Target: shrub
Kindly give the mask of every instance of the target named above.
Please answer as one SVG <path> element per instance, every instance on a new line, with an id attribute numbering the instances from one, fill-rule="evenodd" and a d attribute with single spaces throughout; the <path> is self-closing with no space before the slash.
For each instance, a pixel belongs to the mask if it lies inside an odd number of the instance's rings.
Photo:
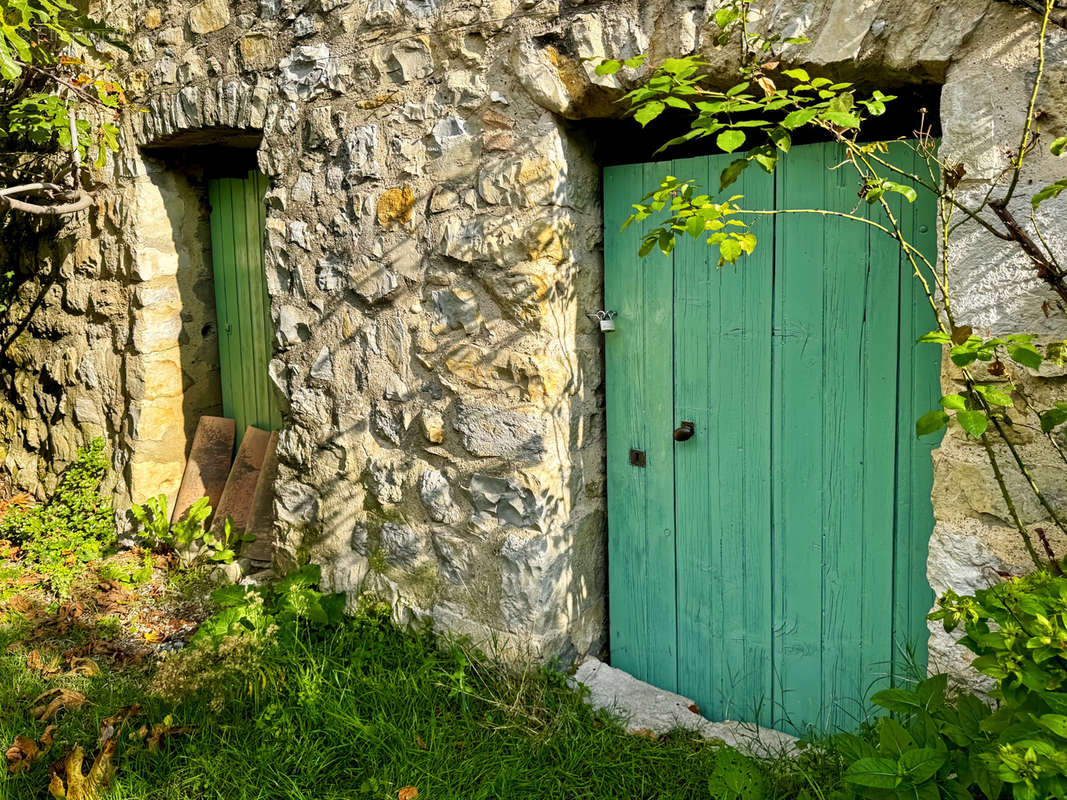
<path id="1" fill-rule="evenodd" d="M 13 509 L 0 520 L 0 537 L 21 545 L 25 554 L 49 580 L 54 590 L 61 594 L 68 593 L 71 585 L 86 563 L 98 559 L 116 538 L 111 500 L 99 493 L 100 482 L 108 469 L 103 440 L 98 438 L 79 449 L 74 463 L 65 471 L 52 497 L 44 504 Z"/>
<path id="2" fill-rule="evenodd" d="M 139 536 L 149 548 L 165 547 L 173 550 L 178 556 L 182 566 L 188 568 L 198 561 L 208 561 L 218 563 L 231 563 L 235 557 L 234 547 L 249 537 L 237 536 L 232 529 L 232 520 L 227 516 L 221 538 L 215 536 L 206 528 L 206 522 L 212 511 L 208 497 L 203 497 L 192 504 L 179 520 L 171 523 L 165 494 L 151 498 L 142 505 L 134 505 L 130 512 L 141 527 Z"/>
<path id="3" fill-rule="evenodd" d="M 962 597 L 948 591 L 930 619 L 941 620 L 948 632 L 963 626 L 962 644 L 975 653 L 974 669 L 997 680 L 992 707 L 973 694 L 949 695 L 946 675 L 923 680 L 913 689 L 895 688 L 876 693 L 872 701 L 896 715 L 878 720 L 865 735 L 840 734 L 832 740 L 849 765 L 844 776 L 847 786 L 835 795 L 839 798 L 913 798 L 917 800 L 970 800 L 974 797 L 1044 800 L 1067 796 L 1067 579 L 1041 571 Z"/>

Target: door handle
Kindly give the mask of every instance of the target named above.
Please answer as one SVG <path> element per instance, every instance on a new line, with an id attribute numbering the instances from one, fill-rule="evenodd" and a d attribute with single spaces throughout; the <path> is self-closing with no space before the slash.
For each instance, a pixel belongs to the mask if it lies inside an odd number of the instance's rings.
<path id="1" fill-rule="evenodd" d="M 682 442 L 686 441 L 694 435 L 695 431 L 694 423 L 689 421 L 684 421 L 673 431 L 673 438 L 675 441 Z"/>

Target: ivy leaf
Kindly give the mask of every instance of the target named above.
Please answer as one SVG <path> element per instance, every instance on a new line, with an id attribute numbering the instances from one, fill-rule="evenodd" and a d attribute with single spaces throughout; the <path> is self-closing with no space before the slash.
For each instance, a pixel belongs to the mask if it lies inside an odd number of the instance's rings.
<path id="1" fill-rule="evenodd" d="M 980 438 L 982 434 L 986 431 L 989 421 L 987 416 L 984 411 L 976 410 L 970 411 L 958 411 L 956 415 L 956 419 L 964 430 L 975 438 Z"/>
<path id="2" fill-rule="evenodd" d="M 919 437 L 933 433 L 948 425 L 949 417 L 943 410 L 935 410 L 923 415 L 916 423 L 916 435 Z"/>
<path id="3" fill-rule="evenodd" d="M 743 145 L 746 139 L 746 135 L 742 130 L 730 129 L 719 134 L 716 140 L 717 145 L 725 152 L 730 153 L 736 150 Z"/>

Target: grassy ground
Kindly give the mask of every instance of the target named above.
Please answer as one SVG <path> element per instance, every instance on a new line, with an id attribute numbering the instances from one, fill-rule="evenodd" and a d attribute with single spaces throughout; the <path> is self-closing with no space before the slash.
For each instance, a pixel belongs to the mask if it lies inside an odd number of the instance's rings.
<path id="1" fill-rule="evenodd" d="M 165 564 L 137 586 L 100 578 L 143 565 L 144 555 L 127 554 L 96 564 L 76 583 L 70 599 L 57 602 L 11 558 L 0 571 L 7 596 L 0 609 L 0 741 L 5 748 L 21 735 L 38 743 L 52 724 L 51 748 L 27 770 L 0 778 L 0 799 L 21 800 L 48 796 L 50 772 L 76 744 L 85 749 L 87 770 L 104 738 L 112 739 L 114 775 L 101 798 L 341 800 L 412 797 L 412 786 L 421 798 L 636 798 L 739 797 L 726 786 L 764 778 L 768 797 L 798 797 L 806 782 L 804 773 L 823 768 L 758 764 L 685 735 L 651 739 L 627 734 L 613 721 L 589 709 L 558 673 L 540 672 L 523 676 L 507 673 L 455 646 L 441 648 L 431 637 L 399 630 L 373 614 L 319 630 L 303 628 L 292 637 L 234 639 L 216 652 L 194 648 L 163 656 L 170 640 L 183 640 L 207 610 L 197 602 L 204 588 L 185 575 L 179 582 Z M 60 687 L 76 692 L 71 703 L 50 715 L 41 712 L 56 695 L 38 697 Z"/>

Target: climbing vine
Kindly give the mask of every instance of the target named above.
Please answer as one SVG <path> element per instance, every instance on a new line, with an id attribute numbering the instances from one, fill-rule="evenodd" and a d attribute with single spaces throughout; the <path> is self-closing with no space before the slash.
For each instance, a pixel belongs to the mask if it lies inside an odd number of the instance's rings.
<path id="1" fill-rule="evenodd" d="M 644 127 L 671 108 L 691 115 L 687 131 L 663 144 L 659 151 L 711 137 L 722 152 L 739 154 L 720 174 L 718 187 L 700 187 L 695 180 L 670 175 L 636 203 L 625 226 L 657 217 L 658 224 L 642 237 L 639 254 L 671 253 L 679 237 L 687 236 L 717 248 L 719 267 L 733 264 L 754 251 L 759 242 L 746 221 L 754 216 L 798 213 L 843 217 L 895 239 L 934 312 L 938 327 L 920 338 L 919 343 L 943 346 L 963 377 L 961 391 L 942 396 L 939 406 L 916 420 L 916 434 L 923 437 L 955 424 L 982 445 L 1013 524 L 1036 568 L 1060 572 L 1062 567 L 1041 535 L 1041 555 L 1018 512 L 994 443 L 1005 446 L 1012 465 L 1055 526 L 1067 536 L 1067 521 L 1040 486 L 1007 429 L 1014 425 L 1008 414 L 1020 402 L 1034 407 L 1023 387 L 1002 380 L 1010 363 L 1035 371 L 1048 362 L 1064 366 L 1067 342 L 1039 344 L 1037 335 L 1026 332 L 983 338 L 955 314 L 949 271 L 952 234 L 962 223 L 975 223 L 983 234 L 1017 247 L 1040 278 L 1067 304 L 1067 273 L 1035 214 L 1020 222 L 1009 206 L 1018 188 L 1025 160 L 1039 147 L 1036 101 L 1044 78 L 1049 25 L 1059 24 L 1053 0 L 1036 0 L 1041 14 L 1034 79 L 1021 137 L 1010 155 L 1010 164 L 977 205 L 961 198 L 958 188 L 968 170 L 965 164 L 942 161 L 928 127 L 916 132 L 917 139 L 896 144 L 912 149 L 927 169 L 915 175 L 890 162 L 888 142 L 861 142 L 860 132 L 871 118 L 885 115 L 896 97 L 878 90 L 862 94 L 852 83 L 810 74 L 802 68 L 781 68 L 780 45 L 804 43 L 752 31 L 749 0 L 731 0 L 714 15 L 720 47 L 739 40 L 741 61 L 738 83 L 725 90 L 710 88 L 709 64 L 699 57 L 669 58 L 653 66 L 644 80 L 622 98 L 635 120 Z M 807 128 L 842 145 L 842 167 L 853 170 L 858 178 L 857 208 L 851 213 L 817 208 L 764 210 L 744 208 L 742 194 L 721 198 L 747 168 L 773 172 L 799 133 Z M 908 237 L 887 198 L 895 194 L 915 203 L 919 191 L 931 192 L 937 200 L 941 239 L 940 258 L 932 261 Z M 1042 433 L 1067 465 L 1058 430 L 1067 422 L 1067 402 L 1039 412 Z M 1038 189 L 1031 198 L 1032 212 L 1067 191 L 1067 178 Z M 647 59 L 603 60 L 595 70 L 602 75 L 646 68 Z M 1048 147 L 1054 157 L 1067 152 L 1067 136 L 1059 136 Z M 868 217 L 858 208 L 866 204 L 880 213 Z M 989 379 L 979 378 L 978 363 L 985 364 Z"/>

